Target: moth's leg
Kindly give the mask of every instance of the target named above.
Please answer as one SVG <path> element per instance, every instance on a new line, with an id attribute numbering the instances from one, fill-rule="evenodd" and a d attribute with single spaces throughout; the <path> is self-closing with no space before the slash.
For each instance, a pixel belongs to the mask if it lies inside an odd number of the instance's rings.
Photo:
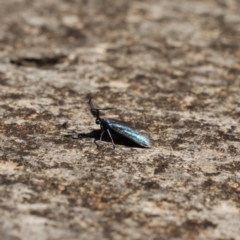
<path id="1" fill-rule="evenodd" d="M 106 131 L 102 131 L 100 137 L 100 139 L 99 140 L 102 141 L 102 137 L 105 132 Z M 99 145 L 97 143 L 98 140 L 96 138 L 94 141 L 95 145 L 96 143 L 97 148 L 99 148 Z"/>
<path id="2" fill-rule="evenodd" d="M 98 146 L 97 141 L 95 138 L 94 142 L 97 147 L 98 148 L 99 148 L 99 144 Z"/>
<path id="3" fill-rule="evenodd" d="M 103 130 L 100 136 L 100 141 L 102 141 L 102 137 L 105 132 L 104 130 Z"/>
<path id="4" fill-rule="evenodd" d="M 113 145 L 113 149 L 115 149 L 115 145 L 113 139 L 109 130 L 110 129 L 106 129 L 111 140 Z"/>

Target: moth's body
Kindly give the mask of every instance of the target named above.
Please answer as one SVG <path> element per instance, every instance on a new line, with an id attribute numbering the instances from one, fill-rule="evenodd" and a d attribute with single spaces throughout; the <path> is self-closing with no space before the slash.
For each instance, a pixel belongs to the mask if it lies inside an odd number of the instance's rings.
<path id="1" fill-rule="evenodd" d="M 101 119 L 96 119 L 96 124 L 100 124 L 101 130 L 102 130 L 101 137 L 101 139 L 103 135 L 106 131 L 109 135 L 113 143 L 113 140 L 110 132 L 112 131 L 125 137 L 129 139 L 134 142 L 143 147 L 150 147 L 150 142 L 148 138 L 144 135 L 140 133 L 132 128 L 128 126 L 127 127 L 128 123 L 121 121 L 116 120 L 114 119 L 109 119 L 105 118 Z"/>

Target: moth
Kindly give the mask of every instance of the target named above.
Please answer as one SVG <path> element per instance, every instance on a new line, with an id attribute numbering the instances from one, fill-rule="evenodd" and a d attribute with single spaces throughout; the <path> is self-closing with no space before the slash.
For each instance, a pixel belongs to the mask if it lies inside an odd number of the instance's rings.
<path id="1" fill-rule="evenodd" d="M 139 132 L 133 128 L 131 123 L 114 119 L 106 118 L 101 118 L 100 115 L 100 110 L 108 110 L 113 108 L 107 108 L 99 109 L 101 108 L 96 108 L 92 100 L 92 98 L 93 98 L 91 94 L 89 94 L 86 96 L 88 104 L 90 107 L 90 111 L 92 115 L 96 118 L 95 123 L 96 121 L 96 124 L 100 125 L 101 130 L 100 141 L 102 141 L 103 134 L 106 133 L 108 134 L 111 140 L 113 147 L 114 148 L 115 148 L 114 139 L 113 141 L 112 133 L 116 133 L 120 135 L 143 147 L 149 148 L 151 145 L 150 141 L 147 136 L 144 135 Z M 98 146 L 96 142 L 96 139 L 94 143 Z"/>

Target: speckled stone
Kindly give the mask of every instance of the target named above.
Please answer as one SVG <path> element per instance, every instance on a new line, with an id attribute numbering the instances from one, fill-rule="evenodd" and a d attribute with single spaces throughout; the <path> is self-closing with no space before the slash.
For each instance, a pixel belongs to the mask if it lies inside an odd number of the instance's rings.
<path id="1" fill-rule="evenodd" d="M 83 0 L 66 1 L 62 0 L 16 1 L 2 0 L 0 4 L 0 222 L 0 240 L 67 240 L 116 239 L 132 240 L 145 239 L 192 239 L 196 240 L 219 239 L 238 240 L 240 235 L 240 70 L 240 3 L 236 0 L 170 0 L 115 1 Z M 84 97 L 90 92 L 95 94 L 94 101 L 100 108 L 115 108 L 104 112 L 104 117 L 134 122 L 136 128 L 149 137 L 152 148 L 139 148 L 124 140 L 115 138 L 116 150 L 112 149 L 111 140 L 105 135 L 98 149 L 93 141 L 100 136 L 99 127 L 90 113 Z"/>

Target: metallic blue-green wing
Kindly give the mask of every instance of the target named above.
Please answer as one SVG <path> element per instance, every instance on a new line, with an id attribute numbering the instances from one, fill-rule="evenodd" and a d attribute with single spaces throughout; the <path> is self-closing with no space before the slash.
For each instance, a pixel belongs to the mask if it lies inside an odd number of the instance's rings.
<path id="1" fill-rule="evenodd" d="M 151 147 L 151 144 L 149 139 L 144 135 L 134 129 L 130 127 L 130 123 L 112 119 L 105 119 L 109 128 L 115 132 L 119 134 L 144 147 Z"/>

